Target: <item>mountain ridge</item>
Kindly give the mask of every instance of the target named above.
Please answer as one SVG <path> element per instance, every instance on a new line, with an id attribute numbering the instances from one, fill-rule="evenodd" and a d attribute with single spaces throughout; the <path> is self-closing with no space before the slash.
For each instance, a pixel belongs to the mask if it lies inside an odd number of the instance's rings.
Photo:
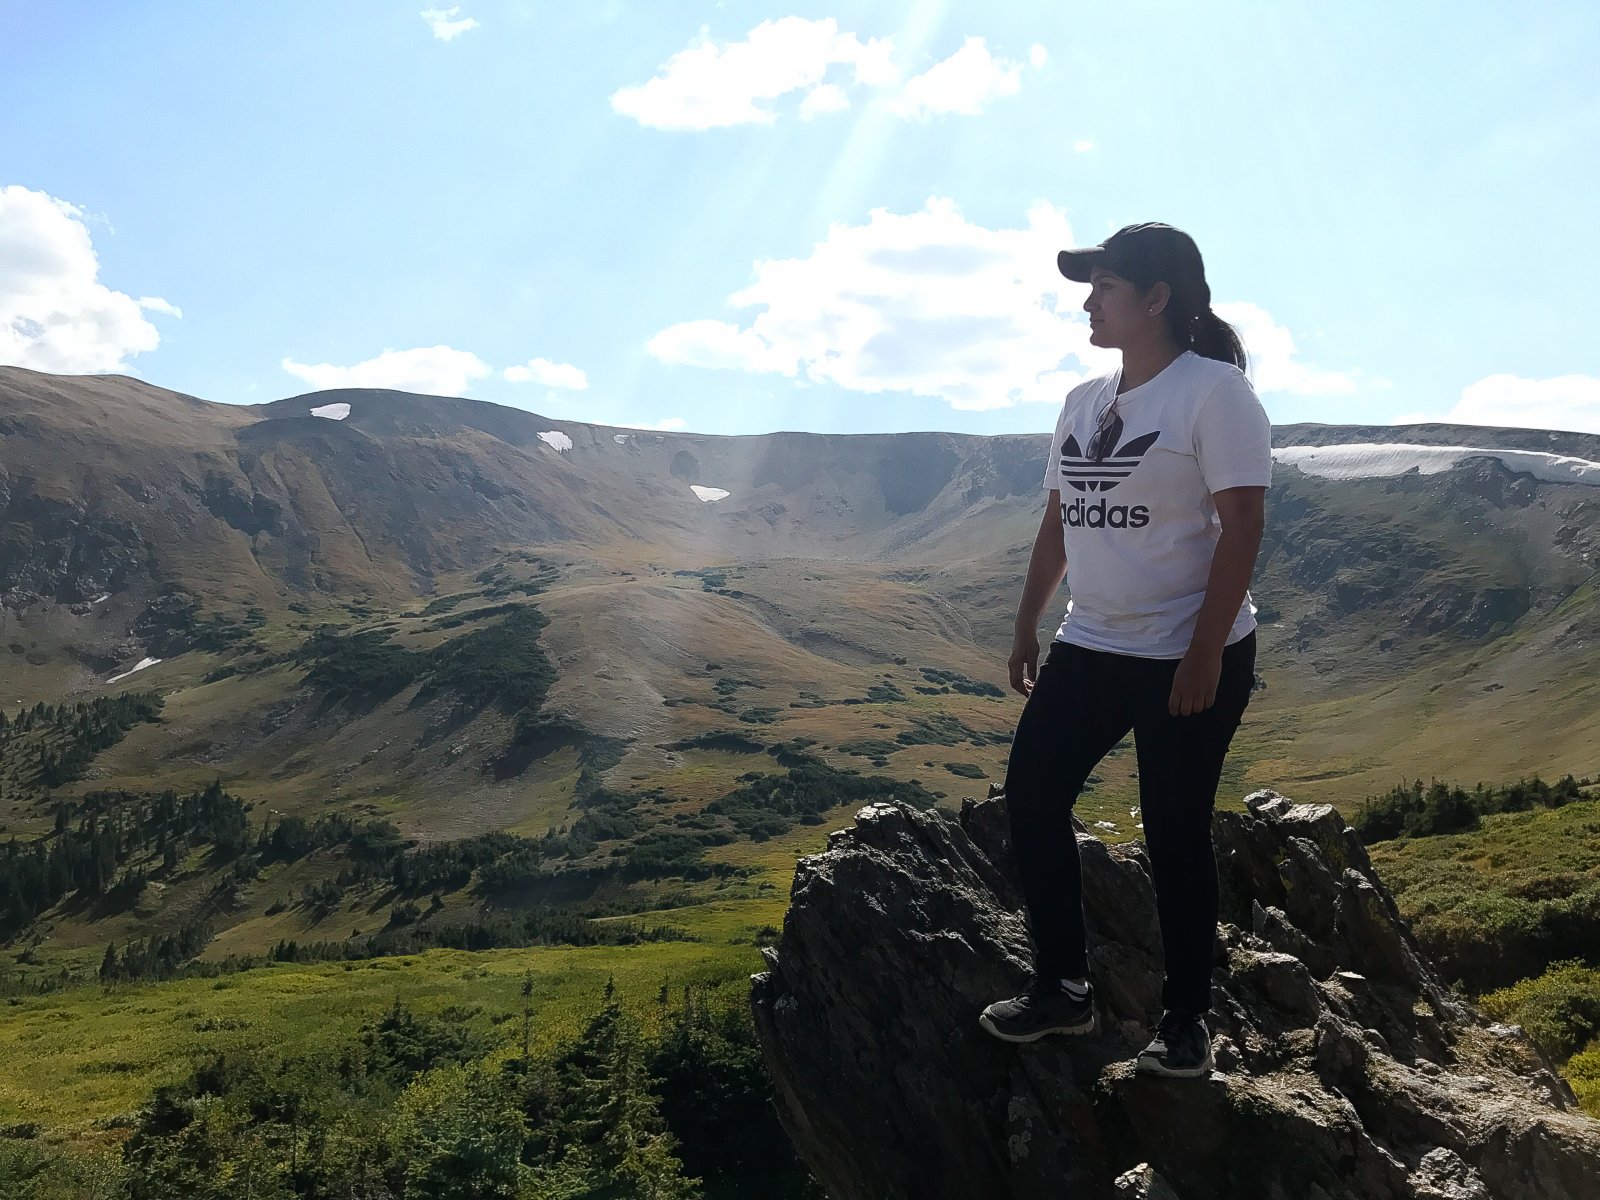
<path id="1" fill-rule="evenodd" d="M 69 384 L 122 400 L 153 392 L 203 410 L 227 410 L 284 420 L 295 407 L 313 408 L 336 403 L 369 400 L 392 405 L 395 398 L 428 401 L 436 405 L 463 406 L 462 412 L 479 413 L 486 409 L 557 429 L 570 425 L 624 435 L 669 438 L 742 439 L 788 436 L 835 438 L 875 438 L 908 436 L 945 436 L 961 439 L 1049 437 L 1042 419 L 1038 433 L 978 434 L 938 429 L 846 434 L 775 429 L 754 434 L 716 434 L 689 430 L 660 431 L 541 415 L 535 411 L 478 399 L 390 389 L 352 388 L 324 389 L 251 404 L 210 401 L 126 375 L 55 375 L 18 367 L 0 366 L 0 384 L 10 383 L 20 395 L 19 383 L 42 380 L 56 386 Z M 1426 445 L 1457 445 L 1470 435 L 1483 434 L 1507 448 L 1545 451 L 1556 445 L 1559 451 L 1581 457 L 1600 457 L 1600 433 L 1437 422 L 1375 425 L 1297 422 L 1274 424 L 1275 445 L 1319 445 L 1340 436 L 1363 442 L 1410 440 Z M 476 426 L 492 433 L 493 420 Z M 1051 405 L 1035 406 L 1048 417 Z"/>

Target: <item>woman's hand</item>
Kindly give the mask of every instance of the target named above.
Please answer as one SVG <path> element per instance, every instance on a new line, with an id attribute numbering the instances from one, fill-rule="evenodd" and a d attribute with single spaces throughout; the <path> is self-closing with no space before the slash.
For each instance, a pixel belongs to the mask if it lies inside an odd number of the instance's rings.
<path id="1" fill-rule="evenodd" d="M 1196 652 L 1192 647 L 1180 662 L 1175 675 L 1168 705 L 1170 714 L 1175 717 L 1195 715 L 1212 706 L 1215 701 L 1221 670 L 1222 658 L 1220 653 Z"/>
<path id="2" fill-rule="evenodd" d="M 1039 654 L 1039 644 L 1036 633 L 1030 630 L 1018 630 L 1015 634 L 1008 665 L 1011 689 L 1026 697 L 1030 694 L 1037 675 L 1037 665 Z"/>

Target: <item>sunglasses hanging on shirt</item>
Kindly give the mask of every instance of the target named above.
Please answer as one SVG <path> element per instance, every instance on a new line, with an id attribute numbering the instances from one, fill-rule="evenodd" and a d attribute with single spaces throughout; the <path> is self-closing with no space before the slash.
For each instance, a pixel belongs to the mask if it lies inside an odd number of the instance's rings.
<path id="1" fill-rule="evenodd" d="M 1103 463 L 1106 457 L 1114 452 L 1115 447 L 1123 432 L 1124 424 L 1117 410 L 1117 398 L 1114 397 L 1101 412 L 1097 420 L 1095 432 L 1090 439 L 1087 448 L 1087 457 L 1095 463 Z"/>

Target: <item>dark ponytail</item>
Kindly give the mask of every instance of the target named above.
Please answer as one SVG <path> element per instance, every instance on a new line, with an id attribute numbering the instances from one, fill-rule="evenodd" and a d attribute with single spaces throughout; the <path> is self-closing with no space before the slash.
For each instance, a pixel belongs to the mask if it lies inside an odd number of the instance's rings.
<path id="1" fill-rule="evenodd" d="M 1235 329 L 1207 306 L 1204 313 L 1198 314 L 1191 320 L 1192 338 L 1189 346 L 1197 355 L 1234 364 L 1242 373 L 1248 370 L 1247 355 L 1241 339 Z"/>
<path id="2" fill-rule="evenodd" d="M 1242 372 L 1247 370 L 1248 360 L 1242 341 L 1235 329 L 1210 308 L 1209 286 L 1202 282 L 1197 287 L 1173 288 L 1166 310 L 1174 340 L 1180 349 L 1191 350 L 1199 356 L 1233 364 Z"/>

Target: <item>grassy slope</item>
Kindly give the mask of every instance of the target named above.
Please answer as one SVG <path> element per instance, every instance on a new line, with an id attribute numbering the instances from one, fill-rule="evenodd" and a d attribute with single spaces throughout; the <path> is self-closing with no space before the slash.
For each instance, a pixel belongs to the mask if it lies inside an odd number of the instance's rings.
<path id="1" fill-rule="evenodd" d="M 1484 818 L 1480 829 L 1459 834 L 1394 840 L 1371 847 L 1373 861 L 1424 944 L 1487 945 L 1492 955 L 1501 930 L 1538 927 L 1542 900 L 1567 896 L 1600 882 L 1600 793 L 1590 790 L 1592 798 L 1552 810 L 1497 814 Z M 1600 1039 L 1598 1035 L 1586 1051 L 1564 1069 L 1586 1112 L 1600 1119 Z M 1536 969 L 1521 987 L 1490 994 L 1483 1003 L 1501 1019 L 1517 1019 L 1515 999 L 1528 990 L 1540 991 L 1545 981 L 1532 982 L 1539 973 Z"/>
<path id="2" fill-rule="evenodd" d="M 625 948 L 540 948 L 470 952 L 445 951 L 345 964 L 286 964 L 211 980 L 196 979 L 104 989 L 97 986 L 23 1001 L 5 1009 L 0 1024 L 0 1056 L 29 1068 L 0 1076 L 0 1125 L 28 1120 L 67 1136 L 94 1136 L 101 1122 L 139 1107 L 153 1087 L 182 1077 L 196 1057 L 219 1051 L 271 1051 L 288 1045 L 305 1051 L 336 1044 L 398 999 L 421 1012 L 434 1012 L 451 1005 L 482 1006 L 479 1027 L 489 1029 L 491 1015 L 520 1012 L 519 988 L 525 971 L 534 972 L 537 1036 L 540 1049 L 577 1032 L 609 976 L 615 976 L 626 1006 L 648 1020 L 658 988 L 725 981 L 734 987 L 763 964 L 751 941 L 757 926 L 711 911 L 708 930 L 740 930 L 743 942 L 647 943 Z"/>
<path id="3" fill-rule="evenodd" d="M 1251 764 L 1245 776 L 1248 787 L 1273 787 L 1299 799 L 1333 803 L 1347 810 L 1360 799 L 1412 778 L 1446 777 L 1471 783 L 1509 780 L 1538 773 L 1549 779 L 1570 772 L 1580 775 L 1600 770 L 1600 752 L 1595 751 L 1593 714 L 1600 705 L 1600 675 L 1554 684 L 1520 668 L 1501 674 L 1502 688 L 1485 692 L 1482 676 L 1475 680 L 1468 651 L 1445 657 L 1429 673 L 1393 678 L 1356 695 L 1336 698 L 1313 697 L 1295 671 L 1265 665 L 1269 690 L 1255 699 L 1235 748 Z"/>
<path id="4" fill-rule="evenodd" d="M 799 828 L 762 844 L 742 843 L 713 849 L 710 858 L 763 869 L 747 898 L 707 902 L 653 912 L 647 923 L 668 923 L 702 940 L 615 947 L 541 947 L 467 953 L 447 950 L 346 964 L 283 964 L 219 978 L 99 987 L 14 1000 L 0 1010 L 0 1061 L 28 1061 L 33 1069 L 0 1077 L 0 1125 L 30 1119 L 64 1136 L 105 1137 L 101 1122 L 137 1108 L 154 1086 L 181 1078 L 194 1058 L 221 1049 L 267 1050 L 290 1043 L 302 1049 L 337 1043 L 396 999 L 428 1013 L 453 1005 L 482 1006 L 478 1024 L 489 1029 L 493 1015 L 520 1012 L 519 987 L 525 971 L 535 973 L 536 1048 L 544 1048 L 577 1032 L 608 977 L 614 975 L 624 1004 L 650 1026 L 660 986 L 676 992 L 686 984 L 744 987 L 748 975 L 765 967 L 756 948 L 764 928 L 781 926 L 797 857 L 823 849 L 827 828 L 839 826 L 850 815 L 842 809 L 821 826 Z"/>
<path id="5" fill-rule="evenodd" d="M 1421 932 L 1431 923 L 1453 924 L 1482 912 L 1482 919 L 1515 919 L 1515 909 L 1544 897 L 1565 896 L 1600 879 L 1600 801 L 1600 797 L 1549 810 L 1495 814 L 1482 819 L 1481 829 L 1457 834 L 1399 839 L 1374 845 L 1370 853 L 1384 880 L 1396 894 L 1404 913 Z"/>

